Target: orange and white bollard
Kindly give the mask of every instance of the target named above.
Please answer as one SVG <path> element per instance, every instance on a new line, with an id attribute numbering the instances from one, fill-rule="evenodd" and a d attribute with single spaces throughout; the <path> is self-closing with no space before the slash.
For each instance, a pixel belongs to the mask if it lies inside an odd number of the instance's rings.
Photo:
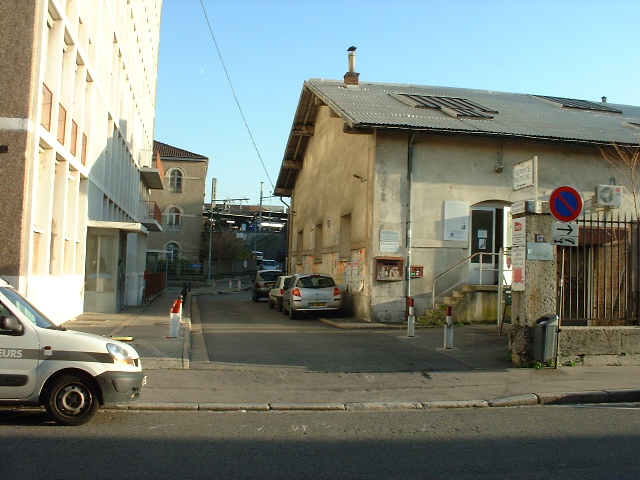
<path id="1" fill-rule="evenodd" d="M 444 327 L 444 348 L 449 349 L 453 348 L 453 325 L 451 311 L 451 307 L 450 305 L 446 307 L 446 321 Z"/>
<path id="2" fill-rule="evenodd" d="M 178 337 L 181 318 L 181 312 L 182 304 L 181 300 L 176 300 L 173 305 L 170 312 L 170 338 L 176 338 Z"/>

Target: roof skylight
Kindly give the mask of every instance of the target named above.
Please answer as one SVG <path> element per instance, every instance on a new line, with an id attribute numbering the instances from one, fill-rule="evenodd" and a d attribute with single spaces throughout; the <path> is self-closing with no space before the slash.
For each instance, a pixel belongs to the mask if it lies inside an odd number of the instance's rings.
<path id="1" fill-rule="evenodd" d="M 533 97 L 565 108 L 569 108 L 614 113 L 622 113 L 622 111 L 613 108 L 604 103 L 594 102 L 583 100 L 537 95 L 533 95 Z"/>
<path id="2" fill-rule="evenodd" d="M 457 97 L 431 96 L 425 95 L 403 94 L 392 94 L 392 97 L 413 108 L 421 108 L 439 110 L 455 118 L 459 117 L 478 118 L 490 119 L 498 112 L 466 99 Z"/>

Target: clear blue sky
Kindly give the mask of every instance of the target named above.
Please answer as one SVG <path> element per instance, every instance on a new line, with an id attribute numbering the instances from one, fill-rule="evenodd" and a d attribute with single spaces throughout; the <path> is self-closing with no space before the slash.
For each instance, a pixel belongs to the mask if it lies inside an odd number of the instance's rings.
<path id="1" fill-rule="evenodd" d="M 272 195 L 304 79 L 315 78 L 341 79 L 347 69 L 347 47 L 357 46 L 357 70 L 364 81 L 458 87 L 555 96 L 598 101 L 605 95 L 610 103 L 640 105 L 640 62 L 637 55 L 640 42 L 640 0 L 212 0 L 202 0 L 220 55 L 211 35 L 200 0 L 163 0 L 157 96 L 155 139 L 210 158 L 205 200 L 211 200 L 211 178 L 218 178 L 217 199 L 249 198 L 252 204 L 259 203 L 260 183 L 264 181 L 264 197 Z M 227 71 L 251 135 L 235 101 L 222 61 Z M 264 204 L 281 205 L 279 198 L 265 199 Z"/>

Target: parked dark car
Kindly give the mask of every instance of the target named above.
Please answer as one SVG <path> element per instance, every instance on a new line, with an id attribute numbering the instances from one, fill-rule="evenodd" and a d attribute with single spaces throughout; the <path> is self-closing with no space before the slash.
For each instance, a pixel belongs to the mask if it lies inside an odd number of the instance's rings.
<path id="1" fill-rule="evenodd" d="M 258 270 L 254 279 L 252 287 L 252 300 L 256 302 L 263 297 L 268 297 L 270 289 L 275 285 L 276 279 L 284 273 L 280 270 Z"/>

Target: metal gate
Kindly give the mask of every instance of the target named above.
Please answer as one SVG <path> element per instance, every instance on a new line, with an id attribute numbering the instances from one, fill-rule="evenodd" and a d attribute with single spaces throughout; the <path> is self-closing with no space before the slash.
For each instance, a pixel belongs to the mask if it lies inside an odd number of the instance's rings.
<path id="1" fill-rule="evenodd" d="M 579 230 L 577 246 L 558 246 L 558 301 L 559 315 L 564 325 L 637 325 L 640 308 L 639 283 L 639 228 L 637 220 L 628 218 L 616 212 L 608 211 L 601 217 L 591 214 L 586 215 L 578 222 Z"/>

